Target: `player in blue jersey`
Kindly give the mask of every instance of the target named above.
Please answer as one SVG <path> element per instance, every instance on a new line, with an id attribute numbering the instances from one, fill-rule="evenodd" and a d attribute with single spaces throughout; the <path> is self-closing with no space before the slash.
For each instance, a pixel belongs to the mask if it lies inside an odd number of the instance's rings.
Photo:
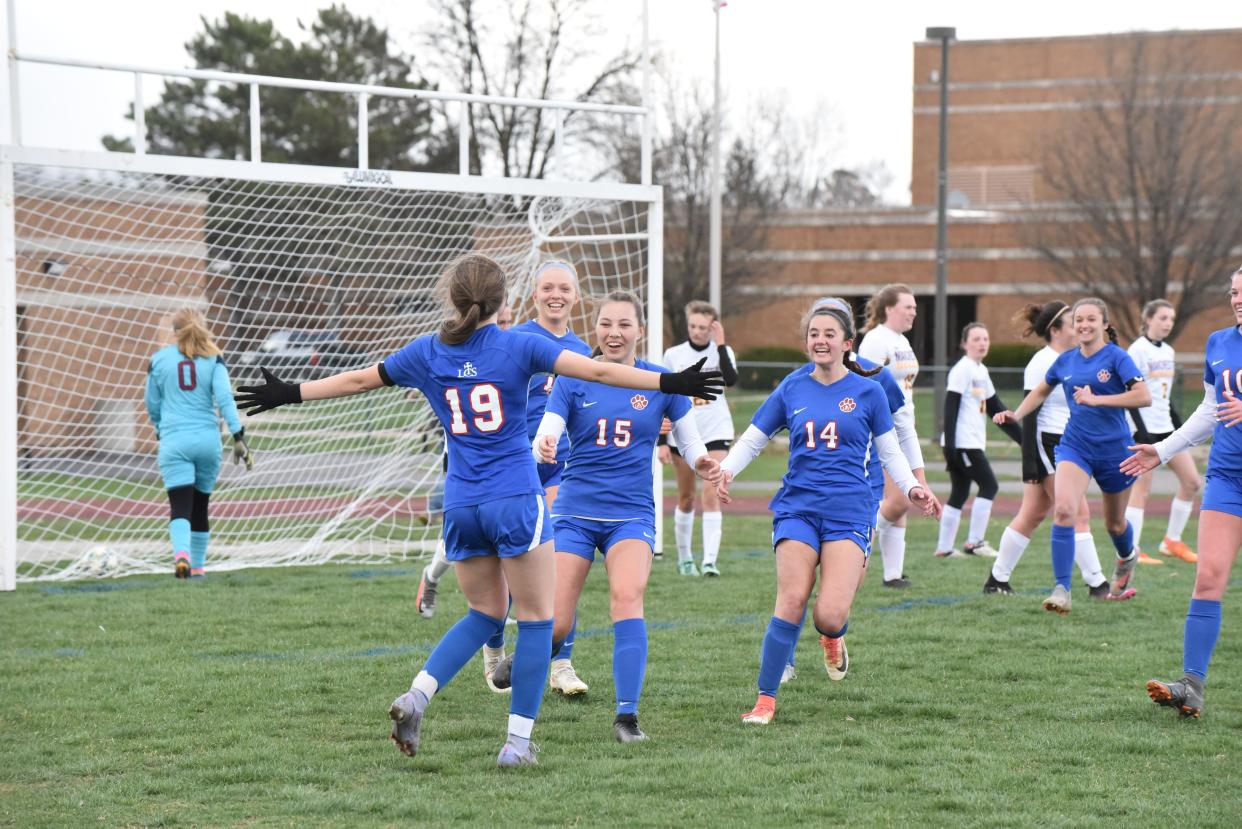
<path id="1" fill-rule="evenodd" d="M 608 576 L 614 637 L 613 672 L 616 696 L 615 738 L 624 743 L 647 739 L 637 722 L 637 710 L 646 668 L 648 641 L 643 609 L 644 594 L 652 561 L 657 519 L 651 485 L 653 453 L 664 417 L 671 421 L 674 437 L 687 463 L 709 482 L 718 478 L 719 463 L 710 457 L 700 436 L 690 397 L 609 387 L 565 377 L 554 386 L 534 442 L 536 458 L 546 463 L 559 458 L 561 438 L 567 434 L 571 445 L 561 491 L 552 512 L 557 553 L 553 648 L 554 665 L 559 642 L 568 636 L 581 592 L 598 549 L 602 553 Z M 603 361 L 663 372 L 669 369 L 635 358 L 636 345 L 644 334 L 643 308 L 632 294 L 616 292 L 605 297 L 598 309 L 596 331 Z"/>
<path id="2" fill-rule="evenodd" d="M 253 455 L 247 445 L 223 359 L 201 314 L 193 309 L 181 309 L 171 319 L 176 342 L 159 350 L 151 359 L 145 389 L 145 405 L 159 441 L 158 461 L 172 511 L 169 528 L 174 558 L 174 573 L 179 579 L 203 577 L 209 541 L 209 499 L 221 467 L 221 446 L 217 408 L 225 420 L 233 439 L 233 463 L 244 462 L 247 470 L 253 468 Z"/>
<path id="3" fill-rule="evenodd" d="M 914 428 L 913 416 L 907 417 L 906 400 L 903 391 L 890 371 L 876 371 L 868 376 L 883 388 L 893 418 L 895 434 L 903 452 L 916 478 L 935 501 L 934 496 L 924 477 L 923 459 Z M 867 475 L 876 504 L 876 525 L 880 520 L 879 511 L 884 492 L 884 478 L 882 465 L 878 453 L 870 452 L 868 456 Z M 816 301 L 812 308 L 833 307 L 852 317 L 853 309 L 844 299 L 836 297 L 825 297 Z M 899 589 L 909 587 L 911 583 L 904 573 L 898 573 L 892 578 L 883 577 L 883 587 Z M 794 665 L 796 646 L 780 679 L 780 684 L 785 684 L 796 677 Z M 855 355 L 855 363 L 865 371 L 883 368 L 879 364 Z M 809 363 L 801 369 L 807 373 L 814 371 L 815 363 Z M 936 509 L 938 514 L 940 506 L 937 500 Z M 800 623 L 798 638 L 802 635 Z"/>
<path id="4" fill-rule="evenodd" d="M 1199 407 L 1172 435 L 1159 443 L 1133 446 L 1135 453 L 1120 465 L 1123 474 L 1136 475 L 1148 472 L 1190 447 L 1212 439 L 1198 528 L 1196 578 L 1184 626 L 1183 677 L 1176 681 L 1149 680 L 1146 687 L 1149 696 L 1157 703 L 1175 708 L 1185 717 L 1199 717 L 1204 705 L 1204 684 L 1209 663 L 1220 632 L 1222 601 L 1242 539 L 1242 425 L 1242 297 L 1242 267 L 1232 274 L 1229 297 L 1236 324 L 1210 334 L 1205 347 L 1204 398 Z"/>
<path id="5" fill-rule="evenodd" d="M 867 474 L 868 452 L 877 452 L 885 469 L 911 501 L 929 515 L 934 513 L 935 502 L 913 475 L 894 433 L 889 403 L 881 386 L 866 377 L 850 356 L 855 334 L 853 316 L 831 305 L 813 306 L 803 324 L 806 347 L 815 368 L 811 373 L 800 369 L 790 374 L 756 412 L 749 427 L 724 460 L 718 490 L 727 504 L 729 482 L 753 459 L 780 429 L 790 431 L 788 470 L 770 506 L 774 514 L 773 538 L 777 570 L 777 601 L 764 639 L 758 679 L 759 695 L 753 710 L 742 717 L 744 722 L 766 724 L 774 717 L 776 690 L 796 639 L 819 568 L 820 590 L 811 616 L 822 642 L 829 678 L 842 679 L 848 670 L 848 655 L 844 640 L 849 612 L 870 552 L 876 506 L 875 493 Z"/>
<path id="6" fill-rule="evenodd" d="M 241 387 L 237 400 L 252 415 L 283 405 L 353 395 L 393 384 L 420 390 L 446 431 L 449 456 L 444 498 L 445 542 L 470 611 L 441 638 L 412 684 L 391 706 L 392 738 L 402 752 L 412 757 L 418 751 L 423 715 L 431 699 L 503 625 L 511 594 L 519 632 L 514 656 L 508 737 L 496 761 L 501 768 L 535 764 L 530 736 L 540 704 L 551 652 L 554 574 L 551 525 L 524 423 L 529 381 L 534 374 L 549 372 L 629 388 L 679 394 L 714 395 L 722 388 L 719 374 L 691 369 L 674 376 L 598 361 L 566 351 L 547 338 L 501 330 L 494 324 L 497 312 L 505 303 L 505 278 L 501 267 L 485 256 L 470 253 L 451 264 L 442 279 L 455 313 L 442 324 L 439 333 L 420 337 L 377 365 L 297 385 L 285 383 L 263 368 L 264 385 Z"/>
<path id="7" fill-rule="evenodd" d="M 535 272 L 532 300 L 537 310 L 536 318 L 517 325 L 514 330 L 546 337 L 569 351 L 588 356 L 592 349 L 569 328 L 572 313 L 580 298 L 577 272 L 569 262 L 553 260 L 540 264 Z M 571 661 L 576 623 L 574 619 L 570 630 L 550 669 L 549 682 L 551 688 L 567 696 L 585 694 L 590 689 L 577 675 Z M 529 439 L 533 441 L 555 382 L 553 373 L 540 373 L 531 378 L 526 420 Z M 566 464 L 562 460 L 550 463 L 539 463 L 537 467 L 549 510 L 553 509 Z M 503 644 L 502 640 L 491 642 L 484 650 L 484 669 L 491 690 L 503 691 L 503 680 L 499 685 L 492 680 L 492 672 L 505 657 Z M 570 446 L 567 438 L 560 441 L 558 458 L 566 458 Z"/>
<path id="8" fill-rule="evenodd" d="M 1078 346 L 1060 354 L 1015 412 L 998 412 L 993 419 L 999 424 L 1014 422 L 1033 413 L 1060 385 L 1070 410 L 1070 418 L 1057 448 L 1051 553 L 1055 587 L 1042 606 L 1063 616 L 1071 611 L 1071 574 L 1075 557 L 1075 519 L 1090 480 L 1094 477 L 1102 493 L 1105 526 L 1118 553 L 1109 598 L 1124 599 L 1134 595 L 1129 585 L 1139 556 L 1125 512 L 1134 478 L 1119 471 L 1119 464 L 1127 457 L 1130 432 L 1124 409 L 1151 405 L 1151 396 L 1141 372 L 1127 353 L 1117 345 L 1115 331 L 1109 323 L 1107 307 L 1099 298 L 1079 299 L 1071 308 L 1071 321 L 1078 338 Z"/>

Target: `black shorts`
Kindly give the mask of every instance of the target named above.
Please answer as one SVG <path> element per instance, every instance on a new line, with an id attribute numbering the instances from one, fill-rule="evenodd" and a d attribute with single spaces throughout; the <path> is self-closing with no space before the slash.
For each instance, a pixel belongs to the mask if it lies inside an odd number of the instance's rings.
<path id="1" fill-rule="evenodd" d="M 1167 432 L 1163 433 L 1147 433 L 1142 436 L 1147 439 L 1140 441 L 1144 443 L 1154 444 L 1165 440 L 1171 436 L 1174 432 Z M 1135 434 L 1135 440 L 1139 441 L 1139 435 Z"/>
<path id="2" fill-rule="evenodd" d="M 728 451 L 731 447 L 733 440 L 713 440 L 705 443 L 705 446 L 708 451 Z M 670 450 L 673 455 L 677 457 L 682 457 L 680 452 L 676 447 L 670 446 Z"/>
<path id="3" fill-rule="evenodd" d="M 1031 453 L 1024 446 L 1023 459 L 1023 483 L 1040 484 L 1055 471 L 1056 459 L 1056 448 L 1061 440 L 1062 434 L 1039 432 L 1037 436 L 1037 445 Z"/>

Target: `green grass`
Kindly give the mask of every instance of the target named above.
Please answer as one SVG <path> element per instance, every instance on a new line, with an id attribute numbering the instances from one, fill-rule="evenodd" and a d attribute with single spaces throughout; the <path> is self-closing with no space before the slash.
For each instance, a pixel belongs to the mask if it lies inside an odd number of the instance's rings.
<path id="1" fill-rule="evenodd" d="M 1176 673 L 1192 568 L 1180 562 L 1139 570 L 1137 600 L 1119 605 L 1089 603 L 1079 588 L 1072 616 L 1055 618 L 1038 609 L 1049 574 L 1046 530 L 1041 532 L 1015 575 L 1018 597 L 982 596 L 986 561 L 932 559 L 933 522 L 912 520 L 908 572 L 916 586 L 902 594 L 884 590 L 873 572 L 855 604 L 850 630 L 851 671 L 844 683 L 830 683 L 819 666 L 814 636 L 804 633 L 796 680 L 782 690 L 774 725 L 744 728 L 738 716 L 753 703 L 758 652 L 774 594 L 768 519 L 729 516 L 721 580 L 680 579 L 670 559 L 657 564 L 647 596 L 652 655 L 640 712 L 650 743 L 622 747 L 611 740 L 612 698 L 606 588 L 602 568 L 595 568 L 584 595 L 574 662 L 592 689 L 583 702 L 547 696 L 536 731 L 541 767 L 505 774 L 494 769 L 508 702 L 486 691 L 477 658 L 433 702 L 418 758 L 404 758 L 387 741 L 386 705 L 407 685 L 437 638 L 463 613 L 463 599 L 450 576 L 435 619 L 417 619 L 411 604 L 418 569 L 322 567 L 218 574 L 199 584 L 145 576 L 101 583 L 25 586 L 0 600 L 0 826 L 724 826 L 861 825 L 996 826 L 1236 825 L 1242 810 L 1242 672 L 1234 607 L 1228 604 L 1202 721 L 1184 721 L 1145 699 L 1143 680 Z"/>

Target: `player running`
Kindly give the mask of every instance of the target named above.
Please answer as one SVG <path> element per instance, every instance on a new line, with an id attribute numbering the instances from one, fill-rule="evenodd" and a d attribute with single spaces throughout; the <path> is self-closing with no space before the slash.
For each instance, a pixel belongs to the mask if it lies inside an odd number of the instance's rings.
<path id="1" fill-rule="evenodd" d="M 1064 395 L 1051 394 L 1022 421 L 1022 457 L 1023 497 L 1019 511 L 1002 535 L 998 553 L 983 587 L 984 594 L 1015 594 L 1010 579 L 1034 532 L 1051 511 L 1054 501 L 1055 452 L 1071 414 Z M 1026 324 L 1024 336 L 1039 335 L 1047 345 L 1032 357 L 1024 370 L 1023 390 L 1027 394 L 1041 382 L 1059 355 L 1074 347 L 1077 336 L 1070 322 L 1070 306 L 1058 299 L 1043 305 L 1029 304 L 1013 318 L 1016 324 Z M 1092 598 L 1105 599 L 1109 596 L 1109 585 L 1103 573 L 1090 528 L 1088 504 L 1084 495 L 1075 519 L 1075 558 Z M 1129 590 L 1122 598 L 1133 594 Z"/>
<path id="2" fill-rule="evenodd" d="M 171 319 L 176 342 L 157 351 L 150 361 L 144 396 L 146 409 L 159 441 L 158 461 L 171 508 L 169 531 L 173 550 L 175 575 L 178 579 L 203 578 L 209 541 L 209 500 L 221 467 L 221 447 L 217 408 L 233 438 L 233 463 L 244 462 L 247 470 L 253 468 L 253 456 L 246 442 L 223 357 L 199 311 L 188 308 L 177 311 Z"/>
<path id="3" fill-rule="evenodd" d="M 885 367 L 899 384 L 906 399 L 904 410 L 893 420 L 907 425 L 900 434 L 913 436 L 903 439 L 903 450 L 908 458 L 919 458 L 919 463 L 910 462 L 914 469 L 923 470 L 921 451 L 914 429 L 915 408 L 912 389 L 919 370 L 918 360 L 905 334 L 912 329 L 917 313 L 915 297 L 905 284 L 890 284 L 881 289 L 867 304 L 867 319 L 858 353 L 861 357 Z M 904 494 L 887 475 L 877 526 L 885 584 L 899 580 L 909 583 L 903 572 L 906 542 L 906 516 L 911 504 Z M 930 493 L 924 478 L 919 479 L 924 490 Z"/>
<path id="4" fill-rule="evenodd" d="M 811 617 L 821 638 L 827 672 L 833 680 L 843 679 L 848 670 L 848 653 L 844 642 L 849 611 L 870 550 L 874 499 L 866 473 L 867 452 L 875 451 L 904 494 L 930 515 L 937 503 L 915 479 L 893 433 L 892 417 L 882 387 L 866 378 L 850 357 L 855 332 L 851 315 L 827 304 L 813 307 L 803 324 L 805 343 L 815 369 L 811 373 L 800 369 L 789 375 L 757 411 L 749 427 L 724 460 L 719 490 L 723 501 L 728 502 L 728 485 L 781 428 L 790 431 L 789 468 L 770 506 L 774 514 L 773 535 L 777 569 L 777 602 L 763 642 L 758 684 L 760 694 L 752 711 L 742 717 L 744 722 L 766 724 L 774 717 L 776 691 L 796 639 L 819 568 L 820 591 Z"/>
<path id="5" fill-rule="evenodd" d="M 556 460 L 563 435 L 568 435 L 571 446 L 560 495 L 552 510 L 556 550 L 556 598 L 554 610 L 553 657 L 575 618 L 578 600 L 598 548 L 603 556 L 608 576 L 614 637 L 613 672 L 616 696 L 615 737 L 623 744 L 647 739 L 638 724 L 637 709 L 646 668 L 648 641 L 642 606 L 654 547 L 656 514 L 651 486 L 653 451 L 664 417 L 672 421 L 674 437 L 687 464 L 712 483 L 719 477 L 719 463 L 708 454 L 699 433 L 689 397 L 615 388 L 565 377 L 555 384 L 534 441 L 535 458 L 546 464 Z M 604 361 L 656 371 L 668 370 L 635 358 L 635 348 L 645 332 L 642 306 L 632 294 L 616 292 L 605 297 L 597 314 L 596 333 Z"/>
<path id="6" fill-rule="evenodd" d="M 935 555 L 941 557 L 959 555 L 954 548 L 962 510 L 968 497 L 972 481 L 977 485 L 964 554 L 996 557 L 996 552 L 985 540 L 993 501 L 1000 488 L 986 456 L 987 417 L 1005 410 L 983 362 L 990 347 L 989 332 L 982 323 L 972 322 L 964 327 L 960 342 L 964 355 L 948 373 L 944 406 L 944 427 L 942 446 L 951 483 L 951 494 L 941 516 L 938 546 Z M 1012 423 L 1000 427 L 1016 442 L 1021 443 L 1021 433 Z"/>
<path id="7" fill-rule="evenodd" d="M 550 520 L 523 419 L 531 376 L 540 373 L 554 373 L 635 389 L 712 397 L 719 389 L 719 374 L 691 369 L 680 374 L 662 374 L 595 360 L 569 352 L 547 338 L 501 330 L 494 325 L 497 312 L 505 303 L 505 278 L 500 266 L 485 256 L 470 253 L 451 264 L 443 277 L 447 295 L 455 311 L 435 334 L 422 336 L 377 365 L 298 385 L 285 383 L 264 369 L 264 385 L 241 387 L 238 402 L 252 415 L 286 404 L 354 395 L 391 384 L 420 389 L 446 431 L 449 459 L 444 498 L 445 542 L 470 611 L 440 639 L 408 690 L 391 704 L 392 738 L 402 752 L 412 757 L 418 751 L 422 718 L 431 699 L 503 625 L 511 594 L 519 632 L 513 663 L 508 737 L 496 760 L 501 768 L 536 764 L 530 736 L 539 709 L 551 651 L 554 575 Z"/>
<path id="8" fill-rule="evenodd" d="M 1175 351 L 1166 341 L 1176 320 L 1175 310 L 1171 303 L 1158 298 L 1149 302 L 1143 308 L 1143 334 L 1132 343 L 1128 352 L 1146 379 L 1152 394 L 1152 406 L 1130 412 L 1134 427 L 1134 444 L 1155 444 L 1166 439 L 1182 422 L 1170 398 L 1175 379 Z M 1159 553 L 1194 563 L 1197 555 L 1182 540 L 1182 534 L 1193 510 L 1193 501 L 1200 489 L 1201 483 L 1194 461 L 1188 453 L 1179 453 L 1169 459 L 1168 465 L 1178 477 L 1178 491 L 1171 504 L 1166 530 L 1158 548 Z M 1144 473 L 1135 483 L 1126 515 L 1134 529 L 1135 546 L 1142 550 L 1141 536 L 1147 499 L 1152 485 L 1152 476 Z M 1163 564 L 1161 560 L 1140 553 L 1140 563 Z"/>
<path id="9" fill-rule="evenodd" d="M 704 487 L 702 491 L 702 527 L 703 553 L 701 570 L 695 565 L 692 546 L 695 511 L 696 478 L 693 464 L 688 464 L 674 434 L 671 440 L 662 435 L 658 458 L 664 464 L 673 463 L 677 482 L 678 500 L 674 512 L 674 530 L 679 572 L 683 576 L 719 577 L 718 558 L 722 535 L 723 514 L 714 487 Z M 735 354 L 725 341 L 725 333 L 716 308 L 708 302 L 695 300 L 685 306 L 688 340 L 666 350 L 661 363 L 672 371 L 678 371 L 703 360 L 705 368 L 718 369 L 722 374 L 726 387 L 734 385 L 737 378 Z M 694 403 L 697 426 L 709 454 L 716 462 L 724 458 L 736 435 L 726 398 L 722 395 L 713 401 L 696 399 Z"/>
<path id="10" fill-rule="evenodd" d="M 1204 399 L 1194 413 L 1172 435 L 1159 443 L 1134 445 L 1135 453 L 1121 464 L 1121 471 L 1129 476 L 1149 472 L 1186 449 L 1212 438 L 1198 528 L 1196 579 L 1184 626 L 1183 677 L 1175 681 L 1150 680 L 1146 686 L 1149 697 L 1159 704 L 1175 708 L 1185 717 L 1199 717 L 1204 707 L 1204 687 L 1208 666 L 1220 631 L 1222 601 L 1242 539 L 1242 427 L 1242 401 L 1237 397 L 1242 371 L 1242 267 L 1232 274 L 1229 297 L 1236 324 L 1210 334 L 1205 347 Z"/>
<path id="11" fill-rule="evenodd" d="M 1151 397 L 1144 379 L 1132 360 L 1116 343 L 1116 335 L 1108 320 L 1107 305 L 1097 297 L 1078 300 L 1071 309 L 1071 320 L 1078 337 L 1078 346 L 1061 354 L 1015 412 L 1000 412 L 993 418 L 998 424 L 1022 420 L 1042 404 L 1059 384 L 1062 388 L 1072 415 L 1056 451 L 1056 474 L 1054 488 L 1054 522 L 1051 533 L 1051 557 L 1056 585 L 1042 607 L 1065 616 L 1071 610 L 1071 573 L 1075 556 L 1075 519 L 1090 480 L 1094 477 L 1102 493 L 1105 526 L 1118 553 L 1109 596 L 1125 599 L 1138 557 L 1125 511 L 1133 478 L 1120 472 L 1118 466 L 1126 456 L 1129 432 L 1123 409 L 1150 405 Z"/>

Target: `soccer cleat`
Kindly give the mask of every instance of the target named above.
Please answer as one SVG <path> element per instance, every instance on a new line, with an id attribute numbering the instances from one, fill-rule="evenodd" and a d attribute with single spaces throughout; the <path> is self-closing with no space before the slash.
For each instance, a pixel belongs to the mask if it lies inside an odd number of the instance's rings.
<path id="1" fill-rule="evenodd" d="M 197 580 L 205 578 L 205 568 L 191 568 L 190 574 L 190 578 Z"/>
<path id="2" fill-rule="evenodd" d="M 989 571 L 989 575 L 981 591 L 985 594 L 996 594 L 1015 595 L 1016 591 L 1012 587 L 1008 581 L 998 581 Z"/>
<path id="3" fill-rule="evenodd" d="M 1136 548 L 1128 558 L 1116 558 L 1111 590 L 1112 594 L 1119 597 L 1127 591 L 1140 555 Z"/>
<path id="4" fill-rule="evenodd" d="M 557 659 L 552 661 L 549 676 L 549 684 L 551 688 L 565 696 L 575 696 L 584 694 L 589 690 L 588 685 L 578 677 L 569 659 Z"/>
<path id="5" fill-rule="evenodd" d="M 389 710 L 389 716 L 394 721 L 390 738 L 397 746 L 401 752 L 407 756 L 414 757 L 419 747 L 422 715 L 415 710 L 413 692 L 407 692 L 394 700 Z"/>
<path id="6" fill-rule="evenodd" d="M 438 582 L 429 580 L 427 576 L 428 566 L 422 573 L 416 596 L 416 606 L 420 615 L 425 618 L 433 618 L 435 610 Z"/>
<path id="7" fill-rule="evenodd" d="M 513 656 L 509 655 L 502 658 L 487 676 L 488 686 L 498 693 L 507 693 L 511 691 L 511 680 L 513 660 Z"/>
<path id="8" fill-rule="evenodd" d="M 1163 566 L 1164 562 L 1158 558 L 1150 556 L 1140 551 L 1137 557 L 1137 563 L 1147 565 Z"/>
<path id="9" fill-rule="evenodd" d="M 1132 588 L 1128 588 L 1121 593 L 1114 595 L 1111 591 L 1110 583 L 1106 581 L 1094 587 L 1089 587 L 1089 596 L 1093 599 L 1105 601 L 1125 601 L 1134 597 L 1137 593 L 1136 589 Z"/>
<path id="10" fill-rule="evenodd" d="M 955 549 L 953 549 L 946 551 L 940 550 L 936 550 L 934 554 L 936 557 L 943 558 L 961 558 L 965 557 L 965 554 Z"/>
<path id="11" fill-rule="evenodd" d="M 191 569 L 188 557 L 183 553 L 175 556 L 175 563 L 174 574 L 176 579 L 188 579 L 191 574 Z"/>
<path id="12" fill-rule="evenodd" d="M 833 638 L 821 635 L 820 643 L 824 653 L 824 665 L 829 678 L 834 681 L 840 681 L 844 679 L 848 671 L 849 664 L 847 651 L 844 636 Z"/>
<path id="13" fill-rule="evenodd" d="M 788 663 L 783 670 L 780 680 L 780 685 L 783 685 L 795 679 L 796 677 L 796 671 L 794 665 Z"/>
<path id="14" fill-rule="evenodd" d="M 617 714 L 614 723 L 614 735 L 619 743 L 630 743 L 644 741 L 649 738 L 639 727 L 636 715 L 632 714 Z"/>
<path id="15" fill-rule="evenodd" d="M 679 573 L 683 576 L 699 576 L 700 573 L 695 563 L 691 560 L 679 562 Z"/>
<path id="16" fill-rule="evenodd" d="M 903 574 L 895 579 L 887 579 L 882 581 L 882 586 L 895 589 L 904 589 L 912 586 L 912 582 Z"/>
<path id="17" fill-rule="evenodd" d="M 497 758 L 497 767 L 502 768 L 512 768 L 539 765 L 535 754 L 539 751 L 536 745 L 530 743 L 526 752 L 522 752 L 510 742 L 506 742 L 500 751 Z"/>
<path id="18" fill-rule="evenodd" d="M 1105 581 L 1093 587 L 1088 585 L 1089 597 L 1093 599 L 1102 600 L 1107 600 L 1110 595 L 1110 582 Z"/>
<path id="19" fill-rule="evenodd" d="M 503 687 L 499 687 L 494 683 L 493 676 L 496 670 L 501 664 L 506 662 L 505 646 L 494 649 L 484 644 L 482 651 L 483 655 L 483 664 L 486 682 L 490 690 L 498 694 L 511 693 L 511 688 L 508 683 Z M 506 671 L 506 679 L 511 669 L 511 662 L 508 662 L 509 671 Z"/>
<path id="20" fill-rule="evenodd" d="M 969 543 L 965 544 L 962 552 L 967 555 L 995 558 L 998 556 L 998 552 L 988 544 L 987 540 L 982 540 L 973 544 Z"/>
<path id="21" fill-rule="evenodd" d="M 703 576 L 714 577 L 719 577 L 721 574 L 718 566 L 714 563 L 703 563 L 701 572 Z"/>
<path id="22" fill-rule="evenodd" d="M 1149 680 L 1146 685 L 1147 694 L 1155 702 L 1161 705 L 1177 708 L 1183 717 L 1199 718 L 1203 707 L 1203 694 L 1202 681 L 1191 675 L 1184 675 L 1181 680 L 1166 683 L 1156 680 Z"/>
<path id="23" fill-rule="evenodd" d="M 760 694 L 752 710 L 742 716 L 742 722 L 750 724 L 770 724 L 774 718 L 775 710 L 775 698 Z"/>
<path id="24" fill-rule="evenodd" d="M 1186 544 L 1180 540 L 1176 540 L 1165 537 L 1158 548 L 1160 554 L 1177 558 L 1189 563 L 1197 563 L 1197 554 Z"/>
<path id="25" fill-rule="evenodd" d="M 664 557 L 663 550 L 655 550 L 653 553 L 653 559 L 656 561 L 662 561 Z"/>
<path id="26" fill-rule="evenodd" d="M 1071 612 L 1072 602 L 1070 591 L 1058 583 L 1054 588 L 1052 592 L 1043 602 L 1043 607 L 1046 611 L 1055 612 L 1060 615 L 1067 615 Z"/>

